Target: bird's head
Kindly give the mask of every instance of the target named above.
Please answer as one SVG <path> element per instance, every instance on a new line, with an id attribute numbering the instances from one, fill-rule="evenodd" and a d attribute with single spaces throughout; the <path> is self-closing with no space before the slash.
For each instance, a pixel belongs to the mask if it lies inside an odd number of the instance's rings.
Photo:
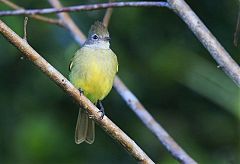
<path id="1" fill-rule="evenodd" d="M 101 22 L 97 21 L 91 26 L 91 27 L 89 31 L 88 37 L 85 43 L 86 46 L 90 46 L 92 47 L 99 48 L 108 49 L 110 44 L 109 45 L 110 38 L 109 33 L 107 29 Z"/>

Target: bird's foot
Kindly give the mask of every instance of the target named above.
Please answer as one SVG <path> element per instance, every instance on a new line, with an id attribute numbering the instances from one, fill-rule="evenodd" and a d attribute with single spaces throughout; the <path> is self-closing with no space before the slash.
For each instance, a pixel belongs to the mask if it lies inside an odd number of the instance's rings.
<path id="1" fill-rule="evenodd" d="M 80 93 L 80 95 L 81 97 L 83 93 L 84 95 L 84 93 L 83 89 L 80 88 L 78 89 Z"/>
<path id="2" fill-rule="evenodd" d="M 103 119 L 103 118 L 105 114 L 104 108 L 100 100 L 99 101 L 98 99 L 97 106 L 99 109 L 99 111 L 97 111 L 102 113 L 100 118 Z"/>

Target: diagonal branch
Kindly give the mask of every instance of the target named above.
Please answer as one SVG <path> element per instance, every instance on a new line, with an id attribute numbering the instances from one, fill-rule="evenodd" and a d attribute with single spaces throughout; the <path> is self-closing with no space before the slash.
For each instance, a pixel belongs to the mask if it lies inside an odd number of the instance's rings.
<path id="1" fill-rule="evenodd" d="M 76 24 L 73 21 L 70 16 L 66 13 L 59 13 L 58 15 L 61 20 L 63 23 L 65 28 L 69 29 L 69 31 L 73 31 L 71 33 L 75 40 L 81 45 L 83 44 L 86 38 L 82 31 L 80 31 Z M 58 1 L 54 0 L 49 0 L 49 3 L 57 9 L 62 8 L 63 8 L 62 4 Z"/>
<path id="2" fill-rule="evenodd" d="M 163 145 L 171 154 L 174 158 L 178 160 L 182 163 L 192 164 L 196 163 L 169 135 L 161 126 L 151 115 L 144 107 L 134 95 L 124 84 L 120 79 L 117 75 L 114 81 L 114 87 L 120 95 L 128 105 L 136 114 L 139 118 L 145 125 L 160 141 Z M 80 37 L 79 36 L 77 32 L 75 31 L 80 31 L 79 27 L 73 30 L 67 27 L 66 27 L 72 34 L 77 42 L 81 45 L 85 41 L 85 37 Z M 62 7 L 64 7 L 60 4 L 59 0 L 48 0 L 51 4 L 52 6 L 57 8 Z M 76 26 L 74 22 L 71 20 L 60 17 L 64 24 L 68 24 L 70 26 Z M 104 17 L 105 23 L 110 21 L 109 20 L 111 15 L 112 14 L 106 13 Z M 67 13 L 63 13 L 65 14 L 71 19 Z M 75 37 L 79 37 L 77 40 Z"/>
<path id="3" fill-rule="evenodd" d="M 113 9 L 112 8 L 108 8 L 106 12 L 105 13 L 103 20 L 104 21 L 102 21 L 105 27 L 108 27 L 109 22 L 112 15 Z M 114 0 L 109 0 L 109 4 L 110 3 L 114 2 Z"/>
<path id="4" fill-rule="evenodd" d="M 96 10 L 110 8 L 130 7 L 169 7 L 168 3 L 166 2 L 146 2 L 142 1 L 144 2 L 120 2 L 104 3 L 85 5 L 72 6 L 68 7 L 58 8 L 54 8 L 36 9 L 23 10 L 7 11 L 0 11 L 0 16 L 20 15 L 24 15 L 43 14 L 57 13 L 64 12 L 70 12 L 83 11 Z"/>
<path id="5" fill-rule="evenodd" d="M 141 103 L 137 98 L 124 84 L 118 77 L 116 77 L 114 82 L 114 86 L 115 88 L 122 97 L 124 100 L 133 111 L 141 120 L 150 131 L 159 139 L 161 143 L 173 157 L 182 163 L 189 164 L 195 164 L 196 162 L 178 145 L 173 139 L 163 128 L 151 115 Z"/>
<path id="6" fill-rule="evenodd" d="M 198 39 L 209 52 L 211 55 L 219 65 L 218 67 L 220 67 L 239 87 L 240 85 L 240 68 L 237 63 L 233 60 L 229 54 L 222 46 L 208 29 L 198 17 L 191 9 L 186 3 L 184 0 L 167 0 L 170 6 L 175 13 L 187 24 L 191 31 L 195 34 Z"/>
<path id="7" fill-rule="evenodd" d="M 54 19 L 46 17 L 39 15 L 29 15 L 29 17 L 33 18 L 37 20 L 38 20 L 52 24 L 57 24 L 55 25 L 63 26 L 62 22 L 56 19 Z M 24 10 L 24 8 L 20 6 L 19 6 L 16 4 L 8 0 L 0 0 L 0 2 L 4 2 L 3 3 L 11 8 L 15 9 L 16 10 Z"/>
<path id="8" fill-rule="evenodd" d="M 24 34 L 23 38 L 27 43 L 27 29 L 28 17 L 25 17 L 24 22 Z"/>
<path id="9" fill-rule="evenodd" d="M 238 12 L 237 21 L 236 25 L 236 29 L 234 34 L 234 38 L 233 42 L 236 47 L 238 46 L 238 42 L 240 31 L 240 1 L 238 1 L 238 6 L 239 4 L 238 9 L 239 7 Z"/>
<path id="10" fill-rule="evenodd" d="M 118 127 L 106 116 L 101 120 L 99 111 L 84 95 L 80 95 L 79 91 L 59 72 L 52 66 L 29 45 L 25 40 L 20 37 L 13 31 L 3 22 L 0 19 L 0 33 L 19 50 L 31 61 L 40 69 L 52 80 L 76 101 L 83 107 L 85 108 L 95 121 L 106 132 L 114 139 L 123 146 L 126 151 L 140 163 L 154 163 L 137 144 L 131 139 Z"/>

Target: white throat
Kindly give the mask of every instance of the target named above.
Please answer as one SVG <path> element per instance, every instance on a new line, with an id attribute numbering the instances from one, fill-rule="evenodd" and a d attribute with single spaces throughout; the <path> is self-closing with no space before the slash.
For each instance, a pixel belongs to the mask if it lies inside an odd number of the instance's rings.
<path id="1" fill-rule="evenodd" d="M 106 41 L 98 41 L 98 42 L 90 44 L 87 44 L 84 46 L 97 49 L 109 49 L 110 45 L 110 43 Z"/>

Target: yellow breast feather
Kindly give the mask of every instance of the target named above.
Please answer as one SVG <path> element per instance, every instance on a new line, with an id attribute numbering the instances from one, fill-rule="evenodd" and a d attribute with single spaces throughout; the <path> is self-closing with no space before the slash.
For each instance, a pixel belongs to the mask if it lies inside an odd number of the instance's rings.
<path id="1" fill-rule="evenodd" d="M 98 100 L 102 100 L 109 92 L 111 90 L 115 74 L 116 74 L 118 67 L 116 55 L 109 49 L 107 49 L 95 50 L 91 48 L 84 47 L 78 51 L 74 57 L 71 66 L 70 80 L 74 85 L 75 87 L 80 88 L 84 91 L 84 94 L 94 103 L 98 102 L 96 101 Z"/>

